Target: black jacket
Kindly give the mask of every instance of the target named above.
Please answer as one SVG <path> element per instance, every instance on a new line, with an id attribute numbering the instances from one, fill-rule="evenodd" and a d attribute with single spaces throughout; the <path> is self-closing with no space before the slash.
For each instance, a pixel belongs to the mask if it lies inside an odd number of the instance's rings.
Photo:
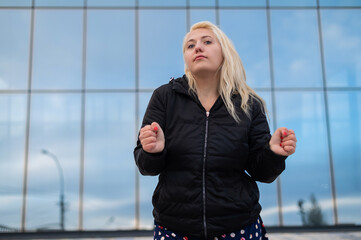
<path id="1" fill-rule="evenodd" d="M 143 150 L 139 140 L 134 151 L 135 161 L 142 175 L 159 175 L 159 181 L 153 195 L 153 215 L 158 223 L 174 231 L 198 238 L 209 238 L 233 231 L 256 221 L 261 210 L 259 203 L 259 193 L 256 181 L 271 183 L 285 168 L 285 157 L 274 154 L 269 148 L 270 135 L 267 120 L 261 109 L 259 102 L 254 99 L 250 101 L 251 107 L 251 120 L 241 110 L 237 113 L 241 121 L 239 125 L 228 112 L 220 96 L 211 109 L 208 118 L 205 110 L 195 94 L 190 93 L 187 78 L 183 76 L 155 90 L 150 101 L 144 117 L 142 127 L 156 121 L 164 131 L 165 139 L 165 148 L 163 152 L 155 154 L 148 153 Z M 235 94 L 232 98 L 236 106 L 240 109 L 240 96 Z"/>

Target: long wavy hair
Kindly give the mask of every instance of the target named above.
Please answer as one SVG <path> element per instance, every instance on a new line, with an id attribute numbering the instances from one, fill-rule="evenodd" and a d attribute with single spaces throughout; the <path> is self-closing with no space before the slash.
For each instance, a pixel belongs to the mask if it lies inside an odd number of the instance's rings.
<path id="1" fill-rule="evenodd" d="M 183 42 L 183 55 L 185 51 L 188 35 L 193 31 L 197 29 L 206 29 L 211 30 L 219 42 L 222 50 L 223 57 L 223 61 L 220 67 L 220 78 L 218 91 L 230 115 L 234 118 L 236 122 L 240 122 L 236 109 L 232 100 L 232 95 L 237 94 L 241 96 L 241 108 L 248 118 L 251 118 L 249 100 L 254 99 L 261 104 L 263 112 L 268 115 L 265 101 L 246 83 L 246 74 L 241 60 L 232 42 L 231 41 L 220 28 L 208 21 L 203 21 L 195 24 L 191 27 L 189 32 L 185 36 Z M 195 77 L 185 64 L 185 71 L 191 91 L 197 92 L 197 86 Z"/>

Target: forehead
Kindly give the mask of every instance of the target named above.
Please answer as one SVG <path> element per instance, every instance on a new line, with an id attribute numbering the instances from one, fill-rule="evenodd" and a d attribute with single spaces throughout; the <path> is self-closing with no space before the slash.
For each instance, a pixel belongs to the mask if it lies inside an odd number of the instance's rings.
<path id="1" fill-rule="evenodd" d="M 213 38 L 215 38 L 215 36 L 211 30 L 203 28 L 199 28 L 199 29 L 194 30 L 189 33 L 187 37 L 187 41 L 192 40 L 193 38 L 193 40 L 207 36 L 209 36 Z"/>

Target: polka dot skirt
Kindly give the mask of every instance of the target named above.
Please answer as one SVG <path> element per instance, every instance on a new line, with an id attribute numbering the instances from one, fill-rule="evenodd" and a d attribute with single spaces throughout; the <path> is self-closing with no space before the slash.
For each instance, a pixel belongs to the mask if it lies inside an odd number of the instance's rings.
<path id="1" fill-rule="evenodd" d="M 245 227 L 237 231 L 211 238 L 211 239 L 216 240 L 268 240 L 267 234 L 263 223 L 261 218 L 259 217 L 256 222 Z M 155 222 L 154 235 L 154 240 L 195 240 L 195 239 L 187 236 L 176 233 L 160 225 Z"/>

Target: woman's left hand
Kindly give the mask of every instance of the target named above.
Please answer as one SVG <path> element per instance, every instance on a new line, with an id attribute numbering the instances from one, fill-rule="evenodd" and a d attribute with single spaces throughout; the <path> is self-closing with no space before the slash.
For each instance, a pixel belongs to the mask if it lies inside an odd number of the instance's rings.
<path id="1" fill-rule="evenodd" d="M 293 130 L 285 128 L 286 127 L 281 127 L 276 130 L 272 136 L 269 142 L 270 149 L 275 153 L 279 155 L 286 156 L 292 155 L 295 152 L 297 139 Z"/>

